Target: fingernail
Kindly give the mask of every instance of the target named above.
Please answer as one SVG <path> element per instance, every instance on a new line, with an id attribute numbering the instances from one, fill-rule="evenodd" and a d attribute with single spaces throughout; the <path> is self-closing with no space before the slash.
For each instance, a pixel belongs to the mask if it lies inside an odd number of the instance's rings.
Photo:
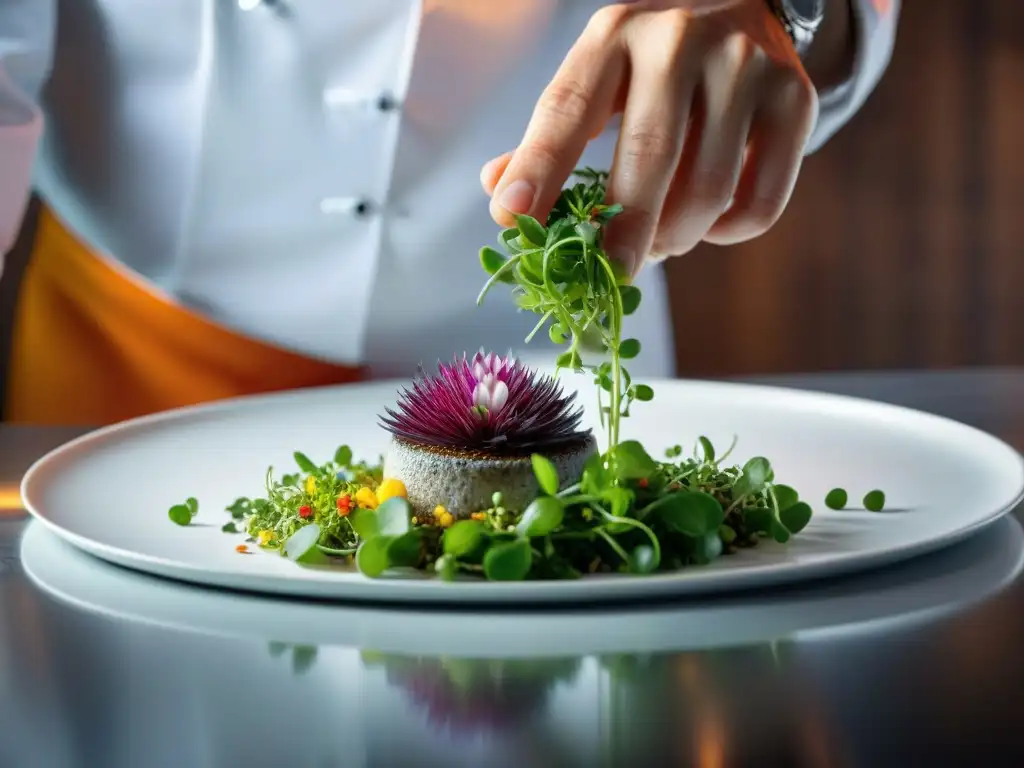
<path id="1" fill-rule="evenodd" d="M 504 189 L 497 200 L 498 205 L 511 213 L 524 214 L 528 212 L 532 206 L 536 192 L 535 187 L 528 181 L 520 179 L 513 182 Z"/>

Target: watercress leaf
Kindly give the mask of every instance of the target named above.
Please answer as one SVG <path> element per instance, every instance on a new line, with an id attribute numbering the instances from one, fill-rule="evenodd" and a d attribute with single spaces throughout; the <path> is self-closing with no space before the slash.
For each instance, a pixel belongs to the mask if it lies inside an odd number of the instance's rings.
<path id="1" fill-rule="evenodd" d="M 699 563 L 704 564 L 711 562 L 721 556 L 724 548 L 723 543 L 716 529 L 705 534 L 697 540 L 697 545 L 696 558 Z"/>
<path id="2" fill-rule="evenodd" d="M 306 455 L 301 452 L 296 451 L 293 455 L 296 463 L 301 470 L 309 474 L 313 474 L 317 473 L 317 467 Z"/>
<path id="3" fill-rule="evenodd" d="M 470 554 L 476 549 L 484 537 L 483 523 L 473 520 L 460 520 L 443 532 L 443 547 L 446 554 L 456 558 Z"/>
<path id="4" fill-rule="evenodd" d="M 627 316 L 633 314 L 640 305 L 642 296 L 640 289 L 632 285 L 625 285 L 619 287 L 622 305 L 623 314 Z"/>
<path id="5" fill-rule="evenodd" d="M 665 496 L 653 503 L 648 514 L 655 514 L 665 527 L 675 532 L 694 537 L 702 536 L 710 532 L 716 532 L 724 519 L 724 511 L 718 501 L 712 496 L 701 491 L 679 491 Z"/>
<path id="6" fill-rule="evenodd" d="M 596 242 L 597 228 L 589 222 L 579 222 L 575 227 L 576 232 L 589 246 L 593 246 Z"/>
<path id="7" fill-rule="evenodd" d="M 780 544 L 784 544 L 789 541 L 791 534 L 783 524 L 773 518 L 770 533 L 773 539 Z"/>
<path id="8" fill-rule="evenodd" d="M 554 323 L 549 328 L 549 337 L 553 343 L 562 344 L 566 342 L 567 338 L 564 327 L 558 323 Z"/>
<path id="9" fill-rule="evenodd" d="M 442 581 L 453 581 L 456 576 L 458 568 L 456 558 L 451 555 L 443 555 L 435 561 L 434 567 Z"/>
<path id="10" fill-rule="evenodd" d="M 641 350 L 641 345 L 638 339 L 630 338 L 622 341 L 619 348 L 619 354 L 622 359 L 632 359 L 637 357 Z"/>
<path id="11" fill-rule="evenodd" d="M 706 462 L 714 462 L 715 458 L 715 449 L 710 439 L 705 436 L 700 436 L 699 441 Z"/>
<path id="12" fill-rule="evenodd" d="M 390 567 L 413 567 L 419 564 L 422 556 L 421 539 L 421 533 L 417 530 L 411 530 L 401 535 L 390 537 L 387 549 L 387 556 Z"/>
<path id="13" fill-rule="evenodd" d="M 764 487 L 766 482 L 770 481 L 772 477 L 771 465 L 765 457 L 754 457 L 744 464 L 741 475 L 733 486 L 733 497 L 736 499 L 760 492 Z"/>
<path id="14" fill-rule="evenodd" d="M 193 497 L 189 497 L 186 501 L 185 504 L 189 511 L 191 516 L 195 517 L 198 512 L 199 504 L 197 500 Z"/>
<path id="15" fill-rule="evenodd" d="M 587 493 L 597 493 L 607 485 L 607 472 L 604 457 L 597 453 L 595 453 L 585 462 L 581 480 L 581 490 Z"/>
<path id="16" fill-rule="evenodd" d="M 547 458 L 539 454 L 532 454 L 531 458 L 533 470 L 539 486 L 542 491 L 550 496 L 555 496 L 558 492 L 560 484 L 556 468 Z"/>
<path id="17" fill-rule="evenodd" d="M 378 523 L 377 514 L 374 510 L 366 509 L 357 509 L 350 515 L 349 519 L 352 526 L 359 537 L 365 541 L 378 536 L 380 532 Z"/>
<path id="18" fill-rule="evenodd" d="M 222 532 L 229 533 L 239 533 L 238 528 L 234 522 L 229 522 L 224 524 L 221 528 Z"/>
<path id="19" fill-rule="evenodd" d="M 497 581 L 519 581 L 525 579 L 529 572 L 532 565 L 532 551 L 530 543 L 527 539 L 521 539 L 516 541 L 500 544 L 490 547 L 485 555 L 483 564 L 485 576 L 490 580 Z"/>
<path id="20" fill-rule="evenodd" d="M 634 493 L 626 488 L 618 486 L 612 486 L 604 489 L 600 494 L 610 507 L 610 511 L 613 516 L 620 517 L 624 516 L 628 510 L 634 498 Z"/>
<path id="21" fill-rule="evenodd" d="M 382 536 L 375 536 L 364 541 L 356 552 L 356 565 L 360 572 L 369 578 L 376 578 L 386 571 L 389 566 L 388 550 L 392 537 Z"/>
<path id="22" fill-rule="evenodd" d="M 480 249 L 479 256 L 481 265 L 488 274 L 493 275 L 506 264 L 508 260 L 506 256 L 490 246 L 484 246 Z"/>
<path id="23" fill-rule="evenodd" d="M 334 463 L 341 467 L 350 467 L 353 459 L 353 453 L 350 447 L 346 445 L 341 445 L 336 451 L 334 457 Z"/>
<path id="24" fill-rule="evenodd" d="M 657 470 L 657 465 L 638 441 L 631 440 L 620 442 L 611 452 L 613 473 L 620 479 L 627 480 L 646 478 Z"/>
<path id="25" fill-rule="evenodd" d="M 649 385 L 639 384 L 634 387 L 635 396 L 638 401 L 644 402 L 648 402 L 652 400 L 654 396 L 654 391 Z"/>
<path id="26" fill-rule="evenodd" d="M 545 536 L 551 533 L 561 525 L 564 517 L 564 506 L 561 500 L 552 496 L 541 496 L 530 503 L 523 514 L 516 528 L 518 534 L 527 538 Z"/>
<path id="27" fill-rule="evenodd" d="M 883 510 L 885 505 L 885 495 L 883 491 L 875 489 L 865 495 L 863 502 L 865 509 L 872 512 L 879 512 Z"/>
<path id="28" fill-rule="evenodd" d="M 763 507 L 750 507 L 742 509 L 744 524 L 748 531 L 764 534 L 769 533 L 772 529 L 774 518 L 772 511 Z"/>
<path id="29" fill-rule="evenodd" d="M 799 502 L 788 507 L 780 512 L 780 516 L 781 522 L 791 534 L 796 534 L 803 530 L 810 521 L 812 516 L 812 510 L 810 506 L 804 502 Z"/>
<path id="30" fill-rule="evenodd" d="M 827 507 L 833 510 L 840 510 L 846 507 L 848 500 L 848 494 L 846 490 L 841 488 L 834 488 L 825 496 L 825 503 Z"/>
<path id="31" fill-rule="evenodd" d="M 378 530 L 378 535 L 393 536 L 398 536 L 409 531 L 412 512 L 408 501 L 404 497 L 396 496 L 386 500 L 376 508 L 376 523 Z"/>
<path id="32" fill-rule="evenodd" d="M 521 237 L 524 238 L 536 247 L 543 247 L 547 239 L 547 230 L 536 219 L 528 215 L 518 214 L 515 218 Z"/>
<path id="33" fill-rule="evenodd" d="M 797 491 L 788 485 L 777 484 L 773 486 L 773 491 L 780 511 L 787 509 L 795 504 L 799 501 L 799 497 Z"/>
<path id="34" fill-rule="evenodd" d="M 657 556 L 653 548 L 648 545 L 637 545 L 629 554 L 629 558 L 628 562 L 630 571 L 637 574 L 648 574 L 654 571 L 659 565 Z"/>
<path id="35" fill-rule="evenodd" d="M 517 254 L 523 250 L 518 244 L 517 240 L 519 235 L 518 229 L 514 228 L 507 228 L 500 233 L 497 242 L 512 254 Z"/>
<path id="36" fill-rule="evenodd" d="M 171 521 L 180 526 L 187 526 L 191 523 L 192 517 L 192 513 L 186 505 L 182 504 L 178 504 L 171 507 L 168 512 L 168 516 Z"/>
<path id="37" fill-rule="evenodd" d="M 285 543 L 283 549 L 285 555 L 293 561 L 298 560 L 306 555 L 312 550 L 314 550 L 320 536 L 321 532 L 320 526 L 314 522 L 301 528 L 289 537 Z"/>
<path id="38" fill-rule="evenodd" d="M 556 360 L 556 366 L 560 368 L 565 368 L 575 370 L 580 370 L 582 366 L 582 360 L 579 354 L 572 350 L 570 350 L 558 356 Z"/>

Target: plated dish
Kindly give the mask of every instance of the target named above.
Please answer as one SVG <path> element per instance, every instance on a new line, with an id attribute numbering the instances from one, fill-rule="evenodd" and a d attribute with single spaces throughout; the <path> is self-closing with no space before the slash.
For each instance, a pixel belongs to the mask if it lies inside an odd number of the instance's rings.
<path id="1" fill-rule="evenodd" d="M 108 560 L 176 578 L 234 588 L 354 599 L 533 602 L 619 599 L 757 587 L 841 573 L 897 560 L 956 541 L 1012 509 L 1024 488 L 1024 468 L 1019 453 L 989 435 L 948 420 L 878 403 L 760 387 L 684 381 L 634 382 L 626 366 L 643 351 L 624 331 L 642 299 L 601 250 L 601 230 L 618 211 L 604 204 L 604 174 L 585 169 L 582 182 L 566 190 L 546 224 L 524 217 L 498 237 L 506 253 L 484 247 L 479 258 L 488 276 L 480 301 L 497 285 L 508 284 L 519 307 L 540 317 L 528 339 L 543 331 L 566 346 L 550 376 L 527 368 L 509 356 L 462 354 L 409 382 L 389 382 L 249 398 L 150 416 L 102 430 L 55 451 L 26 474 L 22 493 L 30 511 L 69 541 Z"/>

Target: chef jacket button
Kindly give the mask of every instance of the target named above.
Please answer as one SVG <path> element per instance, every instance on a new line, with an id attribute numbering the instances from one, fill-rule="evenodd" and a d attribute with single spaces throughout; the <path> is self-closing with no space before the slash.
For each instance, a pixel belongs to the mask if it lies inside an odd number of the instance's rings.
<path id="1" fill-rule="evenodd" d="M 374 206 L 371 200 L 363 198 L 340 197 L 324 198 L 320 204 L 321 211 L 326 214 L 347 214 L 352 215 L 358 218 L 365 218 L 371 215 L 374 211 Z"/>
<path id="2" fill-rule="evenodd" d="M 391 112 L 398 108 L 398 103 L 390 94 L 384 93 L 376 99 L 376 106 L 379 111 L 384 112 Z"/>

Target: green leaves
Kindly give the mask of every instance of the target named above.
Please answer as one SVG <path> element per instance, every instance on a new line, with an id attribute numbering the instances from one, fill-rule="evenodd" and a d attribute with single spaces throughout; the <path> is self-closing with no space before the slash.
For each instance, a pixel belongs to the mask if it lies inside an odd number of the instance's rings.
<path id="1" fill-rule="evenodd" d="M 320 526 L 314 522 L 301 528 L 289 537 L 285 543 L 283 549 L 284 554 L 293 561 L 299 561 L 309 556 L 315 549 L 321 533 Z"/>
<path id="2" fill-rule="evenodd" d="M 619 354 L 622 359 L 631 359 L 635 358 L 639 355 L 641 348 L 640 342 L 636 339 L 630 338 L 621 342 L 619 349 Z"/>
<path id="3" fill-rule="evenodd" d="M 833 510 L 841 510 L 848 504 L 848 493 L 843 488 L 834 488 L 825 496 L 825 503 L 827 507 Z"/>
<path id="4" fill-rule="evenodd" d="M 696 537 L 718 531 L 724 519 L 724 511 L 719 503 L 713 496 L 701 491 L 679 491 L 662 497 L 648 507 L 646 517 L 656 519 L 669 530 L 689 536 Z"/>
<path id="5" fill-rule="evenodd" d="M 707 462 L 714 462 L 715 458 L 715 450 L 713 445 L 709 439 L 704 436 L 699 436 L 699 442 L 702 449 L 704 460 Z"/>
<path id="6" fill-rule="evenodd" d="M 495 249 L 488 246 L 481 247 L 480 254 L 479 254 L 481 265 L 487 273 L 493 276 L 497 276 L 498 281 L 509 284 L 515 284 L 515 278 L 512 272 L 513 267 L 508 266 L 508 260 L 505 256 Z"/>
<path id="7" fill-rule="evenodd" d="M 650 386 L 643 384 L 638 384 L 633 389 L 636 400 L 643 402 L 648 402 L 654 399 L 654 391 Z"/>
<path id="8" fill-rule="evenodd" d="M 520 536 L 535 537 L 545 536 L 551 533 L 561 525 L 564 517 L 564 507 L 561 500 L 550 496 L 542 496 L 534 500 L 526 509 L 516 529 Z"/>
<path id="9" fill-rule="evenodd" d="M 529 572 L 532 565 L 533 555 L 529 540 L 521 539 L 511 542 L 498 544 L 488 549 L 483 562 L 484 573 L 487 578 L 494 581 L 516 581 L 523 580 Z"/>
<path id="10" fill-rule="evenodd" d="M 646 479 L 656 470 L 658 465 L 650 456 L 639 442 L 634 440 L 620 442 L 611 452 L 611 466 L 616 477 L 622 480 Z"/>
<path id="11" fill-rule="evenodd" d="M 559 480 L 556 469 L 552 463 L 546 458 L 538 453 L 531 456 L 532 465 L 535 476 L 542 491 L 550 496 L 554 496 L 558 493 L 559 487 Z"/>
<path id="12" fill-rule="evenodd" d="M 409 529 L 412 512 L 408 501 L 404 498 L 396 496 L 388 499 L 379 505 L 375 511 L 377 531 L 377 535 L 396 536 L 406 533 Z"/>
<path id="13" fill-rule="evenodd" d="M 780 511 L 788 508 L 799 502 L 799 497 L 796 490 L 787 485 L 777 484 L 773 484 L 772 489 Z"/>
<path id="14" fill-rule="evenodd" d="M 865 495 L 863 502 L 865 509 L 872 512 L 879 512 L 883 510 L 885 505 L 885 495 L 883 491 L 875 489 Z"/>
<path id="15" fill-rule="evenodd" d="M 812 515 L 812 510 L 810 506 L 804 502 L 800 502 L 788 507 L 780 512 L 780 521 L 791 534 L 797 534 L 804 529 L 811 519 Z"/>
<path id="16" fill-rule="evenodd" d="M 638 308 L 641 302 L 642 295 L 639 289 L 632 285 L 625 285 L 619 287 L 623 313 L 626 316 L 632 315 Z"/>
<path id="17" fill-rule="evenodd" d="M 342 468 L 347 468 L 352 465 L 353 457 L 353 453 L 350 447 L 346 445 L 341 445 L 336 451 L 334 457 L 334 463 Z"/>
<path id="18" fill-rule="evenodd" d="M 386 571 L 389 565 L 388 550 L 391 540 L 387 537 L 374 537 L 363 541 L 356 554 L 356 564 L 360 572 L 367 577 L 374 578 L 378 577 Z"/>
<path id="19" fill-rule="evenodd" d="M 168 516 L 171 521 L 180 526 L 186 526 L 190 525 L 193 518 L 197 515 L 199 507 L 198 501 L 194 498 L 190 497 L 182 504 L 172 506 L 168 511 Z"/>
<path id="20" fill-rule="evenodd" d="M 317 467 L 304 453 L 296 451 L 293 455 L 295 462 L 302 471 L 308 474 L 315 474 L 319 471 Z"/>
<path id="21" fill-rule="evenodd" d="M 480 522 L 473 520 L 462 520 L 457 522 L 445 531 L 443 535 L 443 545 L 444 553 L 455 558 L 461 557 L 471 554 L 478 548 L 485 538 L 483 526 Z"/>
<path id="22" fill-rule="evenodd" d="M 639 574 L 648 574 L 657 569 L 659 562 L 653 547 L 644 544 L 636 546 L 630 553 L 628 563 L 629 569 L 632 573 Z"/>
<path id="23" fill-rule="evenodd" d="M 522 237 L 523 237 L 534 246 L 539 248 L 543 248 L 547 239 L 547 232 L 544 226 L 531 216 L 525 215 L 516 215 L 516 221 L 518 229 Z"/>
<path id="24" fill-rule="evenodd" d="M 764 457 L 754 457 L 743 466 L 741 475 L 733 487 L 733 499 L 737 500 L 759 492 L 763 489 L 766 483 L 771 481 L 773 474 L 770 464 Z"/>

